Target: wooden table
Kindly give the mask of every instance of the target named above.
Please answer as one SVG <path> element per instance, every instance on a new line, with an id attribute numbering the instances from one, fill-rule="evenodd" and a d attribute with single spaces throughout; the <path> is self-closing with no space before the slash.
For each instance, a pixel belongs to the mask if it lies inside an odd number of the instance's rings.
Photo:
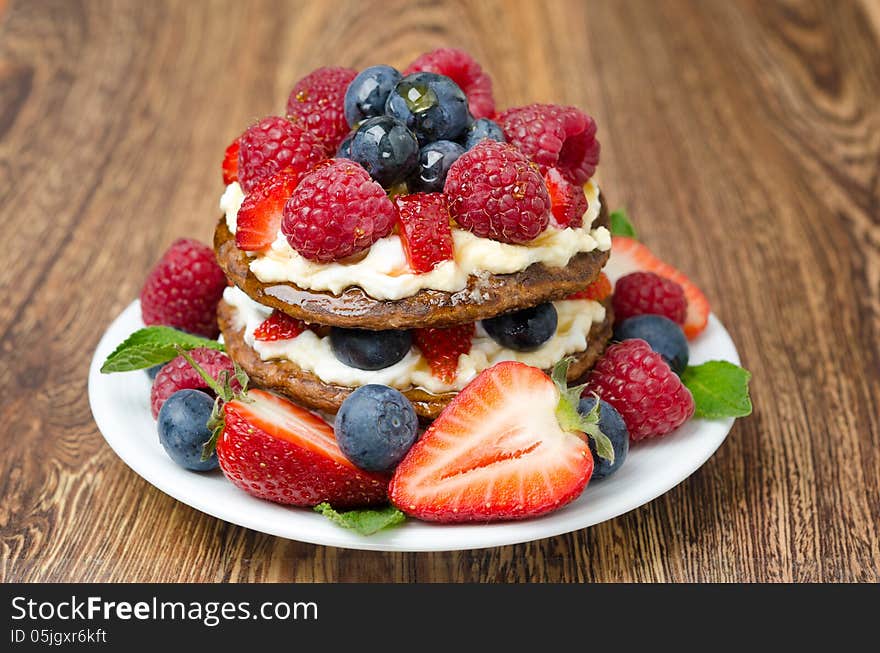
<path id="1" fill-rule="evenodd" d="M 880 581 L 880 11 L 880 2 L 579 2 L 307 2 L 293 3 L 0 1 L 0 230 L 10 256 L 0 269 L 2 348 L 0 422 L 0 581 Z M 685 483 L 638 510 L 590 529 L 524 545 L 457 553 L 389 554 L 348 551 L 282 540 L 224 523 L 170 499 L 127 468 L 105 444 L 90 415 L 86 387 L 87 365 L 104 327 L 137 295 L 147 271 L 172 240 L 183 235 L 208 240 L 217 217 L 222 150 L 254 118 L 280 111 L 294 81 L 319 65 L 405 64 L 420 52 L 446 44 L 468 48 L 492 74 L 500 106 L 547 101 L 582 106 L 597 118 L 602 146 L 601 181 L 613 206 L 627 206 L 645 242 L 701 284 L 736 342 L 753 378 L 754 415 L 738 422 L 720 451 Z"/>

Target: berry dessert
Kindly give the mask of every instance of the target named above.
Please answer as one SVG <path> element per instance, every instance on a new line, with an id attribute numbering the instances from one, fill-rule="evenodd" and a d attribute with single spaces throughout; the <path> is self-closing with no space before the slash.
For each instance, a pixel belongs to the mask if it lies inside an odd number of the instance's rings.
<path id="1" fill-rule="evenodd" d="M 599 152 L 594 120 L 577 108 L 546 104 L 510 109 L 497 116 L 490 77 L 467 53 L 449 48 L 423 54 L 402 71 L 381 63 L 358 72 L 344 68 L 320 68 L 293 85 L 284 117 L 271 116 L 256 122 L 230 144 L 223 167 L 224 191 L 214 242 L 217 260 L 229 281 L 219 305 L 219 322 L 228 352 L 254 382 L 313 409 L 335 413 L 354 389 L 371 384 L 388 385 L 404 394 L 423 421 L 433 419 L 476 375 L 500 361 L 513 360 L 545 370 L 571 356 L 570 381 L 584 376 L 604 349 L 613 330 L 610 293 L 587 296 L 584 292 L 598 280 L 611 250 L 608 210 L 593 177 Z M 285 337 L 261 337 L 282 315 L 296 325 Z"/>
<path id="2" fill-rule="evenodd" d="M 466 52 L 445 48 L 421 55 L 403 69 L 380 63 L 360 71 L 339 67 L 319 68 L 295 83 L 282 114 L 258 120 L 233 139 L 222 160 L 223 191 L 212 249 L 189 239 L 175 242 L 150 274 L 140 294 L 144 328 L 119 345 L 101 371 L 147 370 L 153 386 L 149 401 L 160 443 L 175 464 L 197 473 L 219 469 L 234 485 L 253 496 L 282 504 L 314 508 L 344 526 L 353 522 L 337 509 L 371 510 L 369 532 L 409 517 L 443 523 L 525 519 L 555 510 L 578 498 L 588 483 L 614 475 L 640 440 L 665 436 L 693 417 L 748 414 L 747 373 L 738 368 L 689 366 L 689 341 L 706 329 L 710 305 L 696 285 L 637 240 L 623 212 L 610 213 L 594 178 L 600 151 L 595 120 L 576 107 L 540 103 L 497 111 L 491 78 Z M 717 401 L 727 391 L 745 394 L 736 401 Z"/>

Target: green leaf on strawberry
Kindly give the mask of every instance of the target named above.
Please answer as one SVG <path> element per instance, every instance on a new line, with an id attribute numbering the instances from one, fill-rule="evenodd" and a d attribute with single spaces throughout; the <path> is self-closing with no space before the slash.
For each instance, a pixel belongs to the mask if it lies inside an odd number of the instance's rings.
<path id="1" fill-rule="evenodd" d="M 598 400 L 593 408 L 586 416 L 577 411 L 585 384 L 568 388 L 567 382 L 567 372 L 573 358 L 566 358 L 555 365 L 550 376 L 560 393 L 560 399 L 556 409 L 557 420 L 563 429 L 582 432 L 593 438 L 596 446 L 596 453 L 613 465 L 615 457 L 614 451 L 611 441 L 598 427 L 600 406 Z"/>
<path id="2" fill-rule="evenodd" d="M 404 513 L 392 505 L 376 509 L 360 509 L 338 512 L 326 501 L 314 507 L 315 511 L 326 517 L 339 526 L 355 531 L 361 535 L 368 536 L 386 528 L 402 523 L 406 518 Z"/>
<path id="3" fill-rule="evenodd" d="M 712 419 L 728 417 L 742 417 L 751 414 L 752 408 L 748 387 L 751 374 L 745 369 L 727 361 L 716 360 L 707 362 L 697 366 L 689 366 L 680 377 L 693 396 L 695 404 L 695 417 Z"/>
<path id="4" fill-rule="evenodd" d="M 168 362 L 178 356 L 178 348 L 189 350 L 204 347 L 221 351 L 225 351 L 224 345 L 217 341 L 190 334 L 165 326 L 150 326 L 134 332 L 109 355 L 103 364 L 100 371 L 104 373 L 122 372 L 143 369 Z"/>
<path id="5" fill-rule="evenodd" d="M 633 226 L 625 209 L 619 209 L 610 213 L 610 230 L 612 235 L 617 236 L 627 236 L 636 239 L 637 235 L 634 226 Z"/>

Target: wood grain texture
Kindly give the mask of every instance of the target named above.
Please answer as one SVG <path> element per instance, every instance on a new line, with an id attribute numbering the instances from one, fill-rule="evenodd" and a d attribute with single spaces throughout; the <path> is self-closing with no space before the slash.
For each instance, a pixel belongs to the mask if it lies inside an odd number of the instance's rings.
<path id="1" fill-rule="evenodd" d="M 0 580 L 229 581 L 880 581 L 880 27 L 878 2 L 572 1 L 188 2 L 0 1 L 0 230 L 10 256 L 1 268 L 0 365 Z M 277 539 L 218 521 L 170 499 L 131 472 L 106 446 L 91 418 L 86 393 L 87 363 L 104 327 L 137 293 L 147 270 L 173 239 L 187 234 L 208 241 L 216 218 L 223 147 L 253 119 L 280 110 L 294 81 L 319 65 L 405 64 L 421 51 L 445 44 L 466 47 L 491 71 L 501 107 L 543 100 L 582 106 L 597 118 L 602 146 L 601 181 L 613 205 L 626 205 L 646 242 L 703 286 L 753 374 L 754 416 L 739 421 L 721 450 L 689 480 L 639 510 L 587 530 L 524 545 L 457 553 L 391 554 L 344 551 Z"/>

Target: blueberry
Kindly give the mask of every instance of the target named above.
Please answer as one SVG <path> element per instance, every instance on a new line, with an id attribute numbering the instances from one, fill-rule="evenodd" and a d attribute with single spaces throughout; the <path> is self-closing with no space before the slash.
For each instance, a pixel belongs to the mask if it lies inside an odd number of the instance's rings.
<path id="1" fill-rule="evenodd" d="M 386 114 L 402 120 L 416 135 L 421 145 L 440 140 L 457 140 L 469 125 L 472 119 L 468 110 L 467 98 L 458 85 L 446 76 L 428 72 L 420 72 L 406 76 L 400 80 L 389 95 L 385 108 Z"/>
<path id="2" fill-rule="evenodd" d="M 344 96 L 344 113 L 349 126 L 353 127 L 361 120 L 382 115 L 385 110 L 385 104 L 390 93 L 401 78 L 401 74 L 395 68 L 385 65 L 377 65 L 365 69 L 359 73 L 349 85 Z"/>
<path id="3" fill-rule="evenodd" d="M 334 158 L 342 158 L 351 159 L 351 142 L 354 136 L 354 130 L 344 137 L 338 148 Z"/>
<path id="4" fill-rule="evenodd" d="M 626 459 L 629 447 L 629 434 L 623 419 L 619 412 L 612 406 L 604 401 L 600 400 L 599 417 L 599 429 L 610 439 L 614 452 L 615 461 L 611 463 L 605 459 L 598 456 L 593 438 L 588 438 L 588 442 L 594 461 L 594 466 L 591 480 L 596 480 L 607 477 L 617 471 Z M 586 415 L 595 407 L 596 398 L 591 396 L 581 398 L 578 409 L 581 414 Z"/>
<path id="5" fill-rule="evenodd" d="M 417 439 L 418 429 L 418 419 L 410 401 L 397 390 L 383 385 L 369 384 L 358 388 L 344 400 L 336 416 L 334 427 L 336 438 L 340 448 L 349 460 L 362 469 L 377 472 L 390 472 L 402 459 Z"/>
<path id="6" fill-rule="evenodd" d="M 357 129 L 351 141 L 349 158 L 361 164 L 379 184 L 386 188 L 405 180 L 417 167 L 419 154 L 418 143 L 415 136 L 400 120 L 387 116 L 379 116 L 364 121 Z"/>
<path id="7" fill-rule="evenodd" d="M 655 352 L 659 353 L 675 373 L 680 375 L 687 366 L 689 358 L 689 349 L 687 340 L 680 326 L 672 320 L 660 315 L 645 314 L 628 318 L 615 327 L 613 339 L 621 341 L 628 339 L 639 338 L 645 340 Z"/>
<path id="8" fill-rule="evenodd" d="M 506 142 L 505 136 L 500 126 L 493 121 L 485 118 L 478 119 L 467 129 L 465 139 L 465 147 L 468 151 L 478 143 L 486 138 L 500 142 Z"/>
<path id="9" fill-rule="evenodd" d="M 165 363 L 161 363 L 163 364 L 158 364 L 148 368 L 145 371 L 148 376 L 151 380 L 155 380 L 156 377 L 160 370 L 164 367 Z"/>
<path id="10" fill-rule="evenodd" d="M 419 167 L 417 171 L 409 181 L 409 186 L 413 192 L 442 192 L 448 171 L 451 165 L 464 153 L 465 149 L 456 142 L 445 140 L 439 140 L 422 147 L 419 156 Z"/>
<path id="11" fill-rule="evenodd" d="M 546 303 L 530 308 L 505 314 L 492 318 L 483 320 L 482 325 L 488 335 L 504 347 L 518 351 L 533 351 L 537 349 L 555 334 L 557 326 L 557 312 L 552 303 Z"/>
<path id="12" fill-rule="evenodd" d="M 198 471 L 207 471 L 217 468 L 219 463 L 215 452 L 207 461 L 201 461 L 202 445 L 211 438 L 211 432 L 206 425 L 213 409 L 214 399 L 206 393 L 199 390 L 185 389 L 174 393 L 163 404 L 157 417 L 159 440 L 166 452 L 175 463 L 189 470 Z"/>
<path id="13" fill-rule="evenodd" d="M 402 360 L 410 350 L 412 342 L 410 331 L 394 330 L 374 331 L 333 327 L 330 332 L 330 341 L 333 352 L 337 359 L 348 366 L 365 370 L 376 370 L 386 368 Z"/>

